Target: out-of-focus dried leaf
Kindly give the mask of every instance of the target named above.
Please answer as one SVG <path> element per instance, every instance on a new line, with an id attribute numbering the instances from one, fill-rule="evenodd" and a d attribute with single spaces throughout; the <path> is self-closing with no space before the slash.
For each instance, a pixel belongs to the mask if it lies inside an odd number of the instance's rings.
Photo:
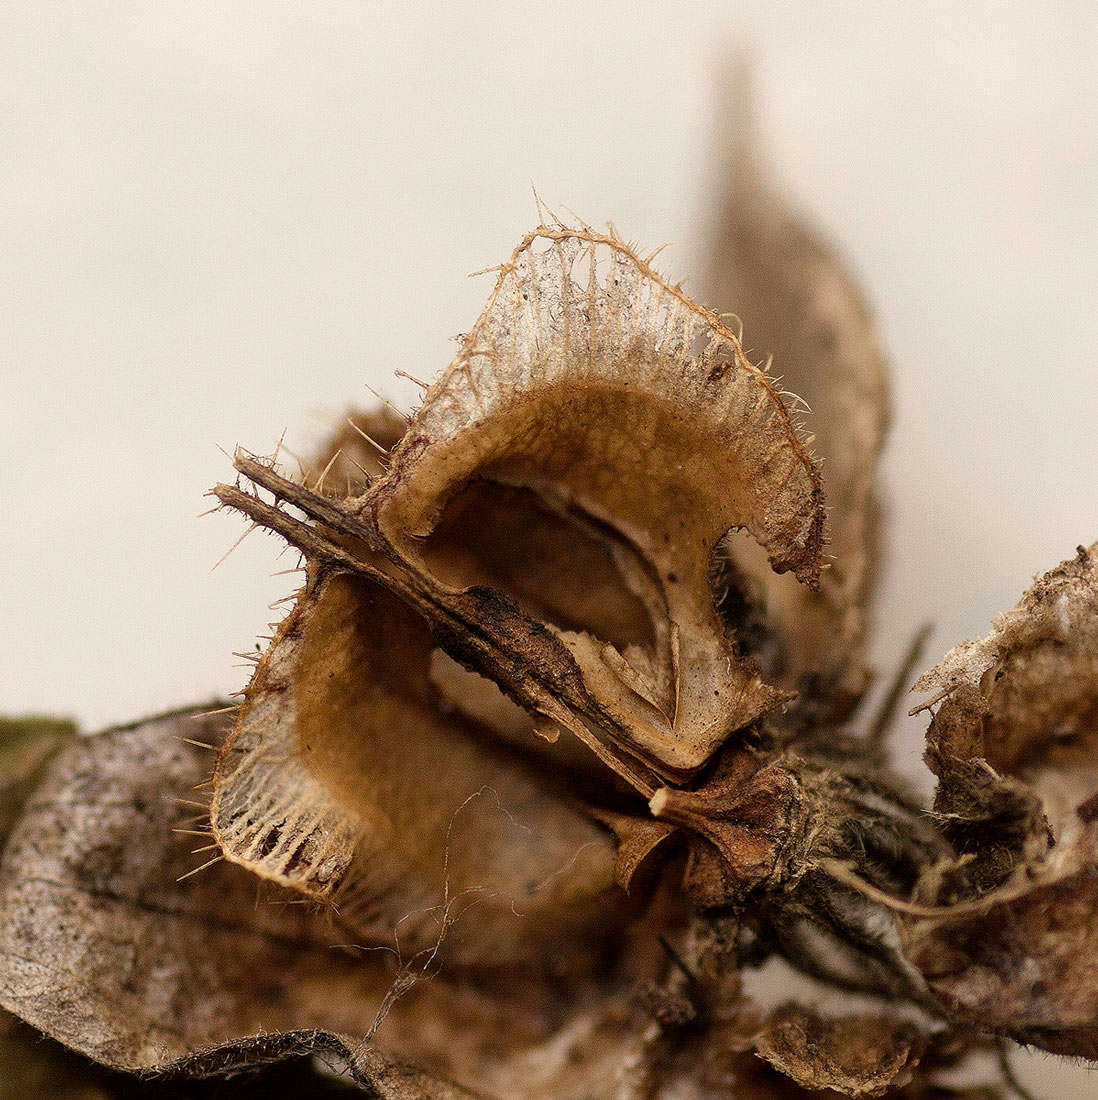
<path id="1" fill-rule="evenodd" d="M 0 852 L 6 842 L 8 834 L 18 818 L 26 798 L 37 782 L 46 763 L 62 742 L 75 733 L 75 725 L 69 720 L 29 716 L 20 718 L 0 717 Z"/>
<path id="2" fill-rule="evenodd" d="M 336 921 L 256 888 L 256 879 L 225 861 L 188 875 L 211 855 L 202 837 L 172 830 L 192 814 L 185 801 L 209 769 L 203 753 L 180 739 L 217 740 L 223 721 L 181 713 L 71 742 L 53 761 L 11 838 L 0 873 L 0 1005 L 77 1051 L 112 1067 L 189 1079 L 230 1073 L 315 1053 L 381 1097 L 606 1095 L 633 1036 L 632 1020 L 612 964 L 603 976 L 576 985 L 512 970 L 502 981 L 438 977 L 427 955 L 407 957 L 399 967 L 388 953 L 347 949 L 348 932 Z M 627 964 L 650 965 L 651 956 L 624 931 L 620 940 Z"/>
<path id="3" fill-rule="evenodd" d="M 75 1049 L 109 1065 L 130 1069 L 156 1068 L 265 1030 L 276 1020 L 286 1030 L 325 1028 L 364 1032 L 372 1018 L 362 970 L 326 946 L 320 925 L 303 912 L 259 901 L 254 887 L 242 873 L 218 866 L 179 882 L 175 879 L 210 858 L 209 853 L 188 854 L 201 839 L 173 833 L 173 824 L 191 813 L 173 797 L 186 798 L 209 768 L 201 753 L 178 739 L 216 736 L 222 723 L 178 715 L 72 742 L 54 762 L 10 840 L 0 872 L 0 905 L 5 917 L 0 943 L 0 997 L 5 1007 Z M 388 986 L 384 974 L 373 981 L 377 1002 Z M 223 1066 L 232 1067 L 237 1052 L 224 1050 Z M 250 1061 L 250 1052 L 242 1047 L 239 1060 Z"/>
<path id="4" fill-rule="evenodd" d="M 953 1013 L 987 1028 L 1058 1053 L 1098 1058 L 1098 941 L 1098 815 L 1093 810 L 1098 781 L 1098 543 L 1038 579 L 1014 610 L 997 618 L 989 638 L 959 646 L 915 685 L 943 699 L 928 735 L 928 759 L 940 776 L 939 805 L 962 856 L 953 866 L 929 868 L 918 892 L 918 901 L 940 907 L 903 918 L 904 950 Z"/>
<path id="5" fill-rule="evenodd" d="M 745 342 L 757 356 L 772 356 L 783 387 L 797 394 L 811 408 L 816 451 L 824 464 L 828 503 L 829 566 L 816 593 L 765 570 L 747 542 L 738 541 L 728 548 L 733 560 L 764 590 L 766 618 L 784 653 L 776 663 L 784 672 L 783 684 L 796 685 L 840 717 L 866 686 L 860 651 L 865 632 L 865 608 L 876 560 L 876 503 L 872 485 L 887 417 L 885 358 L 860 291 L 831 248 L 790 208 L 760 161 L 744 65 L 732 70 L 728 88 L 723 89 L 724 128 L 720 136 L 721 203 L 716 222 L 705 298 L 735 312 L 743 322 Z"/>
<path id="6" fill-rule="evenodd" d="M 97 1100 L 115 1095 L 113 1089 L 89 1075 L 89 1065 L 60 1046 L 44 1041 L 38 1033 L 14 1017 L 0 1011 L 0 1099 L 21 1100 L 28 1096 L 55 1096 L 63 1100 Z M 0 717 L 0 853 L 28 797 L 40 779 L 48 761 L 61 744 L 75 735 L 75 723 L 61 719 L 28 716 L 20 718 Z"/>
<path id="7" fill-rule="evenodd" d="M 366 407 L 349 409 L 341 422 L 337 422 L 314 457 L 308 476 L 317 491 L 340 497 L 359 495 L 367 489 L 371 481 L 385 472 L 389 453 L 399 441 L 407 427 L 407 421 L 383 403 Z"/>

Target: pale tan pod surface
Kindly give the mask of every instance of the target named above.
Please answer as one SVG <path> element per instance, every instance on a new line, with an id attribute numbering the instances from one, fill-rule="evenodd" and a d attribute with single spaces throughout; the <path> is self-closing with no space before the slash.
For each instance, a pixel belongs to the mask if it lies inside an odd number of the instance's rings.
<path id="1" fill-rule="evenodd" d="M 826 564 L 817 593 L 770 573 L 748 544 L 737 543 L 732 553 L 767 593 L 767 611 L 784 641 L 788 683 L 808 672 L 821 676 L 840 705 L 855 699 L 866 683 L 861 651 L 866 629 L 865 610 L 877 561 L 875 470 L 888 416 L 886 360 L 865 300 L 845 264 L 793 208 L 770 179 L 757 146 L 743 66 L 733 70 L 723 91 L 722 124 L 717 133 L 721 191 L 712 233 L 705 299 L 714 309 L 732 311 L 742 323 L 744 345 L 758 362 L 772 358 L 771 369 L 785 389 L 795 393 L 810 406 L 815 455 L 820 459 L 827 491 Z"/>
<path id="2" fill-rule="evenodd" d="M 393 457 L 389 472 L 359 503 L 410 567 L 455 591 L 474 584 L 494 584 L 539 615 L 525 594 L 501 579 L 498 561 L 464 541 L 464 558 L 455 560 L 449 509 L 480 484 L 479 528 L 488 533 L 510 509 L 492 506 L 492 494 L 522 492 L 539 517 L 528 525 L 532 559 L 552 562 L 552 538 L 569 530 L 576 546 L 601 543 L 604 569 L 574 568 L 549 586 L 564 596 L 545 619 L 582 669 L 585 687 L 635 753 L 672 773 L 687 773 L 703 764 L 724 739 L 782 698 L 736 650 L 715 610 L 708 574 L 714 547 L 730 528 L 743 528 L 764 548 L 772 567 L 813 586 L 819 578 L 822 513 L 820 480 L 786 405 L 765 374 L 749 364 L 732 333 L 661 278 L 620 240 L 584 229 L 541 228 L 527 237 L 502 269 L 488 304 L 455 360 L 429 391 Z M 616 590 L 617 605 L 601 617 L 591 611 L 594 603 Z M 637 623 L 613 636 L 614 626 Z"/>

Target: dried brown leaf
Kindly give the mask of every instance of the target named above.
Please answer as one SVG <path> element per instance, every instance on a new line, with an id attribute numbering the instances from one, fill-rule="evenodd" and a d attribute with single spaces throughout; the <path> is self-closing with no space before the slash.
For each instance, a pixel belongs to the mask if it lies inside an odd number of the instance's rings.
<path id="1" fill-rule="evenodd" d="M 0 718 L 0 852 L 6 842 L 8 834 L 18 818 L 26 798 L 38 781 L 47 762 L 62 743 L 74 735 L 76 726 L 68 720 L 29 716 L 20 718 Z"/>
<path id="2" fill-rule="evenodd" d="M 323 916 L 257 891 L 254 877 L 224 862 L 180 879 L 210 855 L 190 852 L 202 839 L 172 831 L 192 811 L 172 798 L 174 791 L 184 800 L 209 767 L 203 753 L 180 739 L 216 740 L 220 721 L 179 714 L 75 741 L 56 757 L 14 832 L 0 872 L 0 1005 L 74 1049 L 112 1067 L 188 1077 L 216 1075 L 316 1052 L 380 1096 L 396 1099 L 466 1095 L 455 1079 L 480 1096 L 552 1095 L 556 1083 L 613 1075 L 605 1062 L 621 1056 L 626 1017 L 611 991 L 597 985 L 565 988 L 513 976 L 503 984 L 419 980 L 389 1004 L 374 1041 L 366 1042 L 396 981 L 431 975 L 414 965 L 396 969 L 386 954 L 338 949 L 348 934 Z"/>

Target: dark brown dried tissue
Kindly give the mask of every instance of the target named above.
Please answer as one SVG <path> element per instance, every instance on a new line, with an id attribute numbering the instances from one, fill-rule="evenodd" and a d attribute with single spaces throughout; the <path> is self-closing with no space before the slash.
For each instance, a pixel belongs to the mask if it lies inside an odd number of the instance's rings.
<path id="1" fill-rule="evenodd" d="M 172 714 L 91 737 L 66 736 L 14 820 L 0 879 L 0 1002 L 17 1017 L 103 1065 L 180 1080 L 227 1074 L 309 1055 L 381 1097 L 1001 1096 L 990 1054 L 1007 1040 L 1098 1059 L 1098 755 L 1098 558 L 1086 549 L 1039 580 L 985 640 L 957 647 L 915 685 L 934 696 L 926 759 L 939 780 L 932 812 L 920 807 L 890 771 L 879 739 L 859 710 L 869 679 L 862 655 L 876 540 L 873 470 L 887 414 L 881 352 L 860 299 L 838 264 L 741 159 L 715 244 L 709 300 L 738 309 L 752 346 L 772 353 L 783 382 L 749 360 L 735 319 L 703 310 L 615 234 L 545 218 L 500 269 L 485 309 L 410 421 L 384 409 L 355 417 L 306 480 L 241 450 L 238 484 L 217 486 L 216 497 L 302 552 L 304 584 L 231 716 Z M 812 1002 L 762 1006 L 759 967 L 778 957 L 817 983 Z M 812 407 L 813 442 L 786 387 Z M 193 741 L 219 747 L 212 782 L 208 757 Z M 963 1084 L 981 1057 L 986 1085 Z"/>

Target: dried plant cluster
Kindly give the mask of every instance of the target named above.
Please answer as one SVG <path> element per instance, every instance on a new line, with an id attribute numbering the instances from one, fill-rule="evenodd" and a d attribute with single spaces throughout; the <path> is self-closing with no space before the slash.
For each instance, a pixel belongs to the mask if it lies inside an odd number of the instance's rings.
<path id="1" fill-rule="evenodd" d="M 872 473 L 887 414 L 881 354 L 863 307 L 839 265 L 753 175 L 740 174 L 714 252 L 710 299 L 737 310 L 753 346 L 773 351 L 782 383 L 746 354 L 737 319 L 704 310 L 617 236 L 545 218 L 501 267 L 484 311 L 410 420 L 379 408 L 340 432 L 312 479 L 292 479 L 272 460 L 237 453 L 238 484 L 217 486 L 216 498 L 301 551 L 305 582 L 231 715 L 171 715 L 62 746 L 15 820 L 0 878 L 0 998 L 7 1009 L 76 1050 L 112 1067 L 197 1079 L 317 1053 L 377 1096 L 615 1097 L 998 1096 L 1006 1086 L 986 1064 L 981 1086 L 966 1067 L 1008 1041 L 1098 1059 L 1098 548 L 1086 549 L 1039 580 L 985 640 L 959 646 L 915 685 L 931 697 L 927 760 L 939 781 L 933 808 L 921 807 L 889 771 L 878 725 L 852 733 L 869 680 L 862 655 L 877 530 Z M 843 999 L 763 1004 L 756 971 L 777 957 Z M 212 780 L 199 743 L 218 748 Z M 170 795 L 195 802 L 183 823 Z"/>

